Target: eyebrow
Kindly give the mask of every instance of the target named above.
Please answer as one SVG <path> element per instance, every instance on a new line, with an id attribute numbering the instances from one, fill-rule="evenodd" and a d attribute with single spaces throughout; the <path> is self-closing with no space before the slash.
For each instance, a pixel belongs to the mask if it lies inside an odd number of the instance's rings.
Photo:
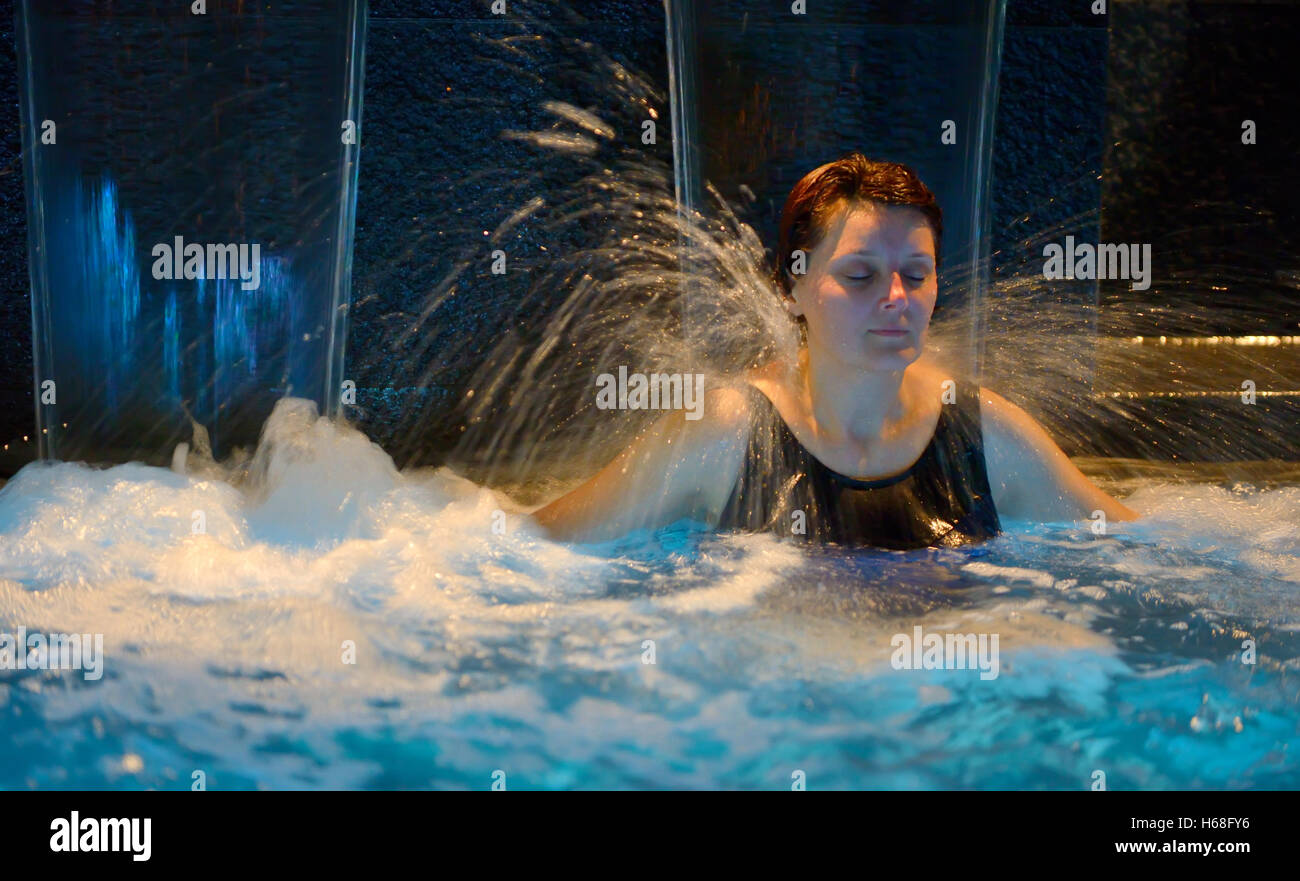
<path id="1" fill-rule="evenodd" d="M 841 258 L 846 257 L 860 256 L 873 257 L 880 256 L 878 251 L 870 250 L 859 250 L 850 252 L 840 255 Z M 934 259 L 933 255 L 926 252 L 921 252 L 917 251 L 908 255 L 906 259 L 910 259 L 919 257 L 932 260 Z"/>

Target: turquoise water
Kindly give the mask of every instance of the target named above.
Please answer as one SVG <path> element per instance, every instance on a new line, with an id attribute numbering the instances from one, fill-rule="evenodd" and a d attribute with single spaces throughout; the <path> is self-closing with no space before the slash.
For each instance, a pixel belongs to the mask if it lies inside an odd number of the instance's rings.
<path id="1" fill-rule="evenodd" d="M 687 525 L 598 547 L 547 542 L 506 502 L 445 472 L 398 473 L 384 453 L 359 433 L 318 420 L 302 404 L 279 409 L 256 456 L 237 472 L 191 463 L 187 474 L 135 464 L 97 470 L 68 463 L 28 465 L 0 493 L 0 631 L 103 633 L 103 678 L 92 680 L 79 670 L 0 670 L 0 787 L 188 789 L 200 770 L 208 788 L 488 788 L 503 775 L 507 788 L 788 788 L 799 778 L 810 788 L 1090 788 L 1102 771 L 1107 788 L 1294 788 L 1300 785 L 1300 488 L 1147 483 L 1125 501 L 1148 516 L 1114 535 L 1094 535 L 1086 524 L 1007 524 L 1007 534 L 976 549 L 909 552 L 811 550 L 763 536 L 716 536 Z M 987 680 L 971 669 L 896 670 L 890 640 L 914 629 L 998 635 L 999 675 Z M 1240 660 L 1247 638 L 1257 644 L 1256 664 Z"/>

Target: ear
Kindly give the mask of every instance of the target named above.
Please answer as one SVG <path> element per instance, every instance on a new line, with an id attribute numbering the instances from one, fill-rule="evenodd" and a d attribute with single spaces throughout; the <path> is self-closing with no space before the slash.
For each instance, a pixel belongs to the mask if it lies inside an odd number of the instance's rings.
<path id="1" fill-rule="evenodd" d="M 784 273 L 789 286 L 788 291 L 783 297 L 783 303 L 788 313 L 792 316 L 797 318 L 803 316 L 804 311 L 797 299 L 795 293 L 798 283 L 800 279 L 792 274 L 787 268 Z"/>
<path id="2" fill-rule="evenodd" d="M 793 296 L 788 296 L 784 297 L 784 307 L 790 315 L 797 318 L 803 316 L 803 307 L 795 300 Z"/>

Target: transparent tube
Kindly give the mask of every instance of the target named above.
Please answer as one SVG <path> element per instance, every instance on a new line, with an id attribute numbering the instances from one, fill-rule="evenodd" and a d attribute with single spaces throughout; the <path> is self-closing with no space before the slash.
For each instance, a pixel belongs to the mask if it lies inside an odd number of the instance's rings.
<path id="1" fill-rule="evenodd" d="M 351 267 L 360 130 L 365 0 L 265 0 L 256 4 L 88 0 L 18 0 L 17 25 L 26 183 L 38 432 L 41 457 L 102 462 L 168 462 L 177 442 L 191 440 L 191 418 L 205 427 L 218 458 L 237 446 L 251 446 L 276 400 L 287 395 L 315 400 L 324 413 L 335 413 L 339 402 Z"/>

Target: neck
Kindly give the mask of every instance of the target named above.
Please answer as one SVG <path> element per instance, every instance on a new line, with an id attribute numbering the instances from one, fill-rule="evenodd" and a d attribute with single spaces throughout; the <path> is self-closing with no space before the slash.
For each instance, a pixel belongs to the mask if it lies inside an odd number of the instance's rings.
<path id="1" fill-rule="evenodd" d="M 851 442 L 868 445 L 880 439 L 888 425 L 901 422 L 906 411 L 902 397 L 904 369 L 880 371 L 851 370 L 839 363 L 805 348 L 800 354 L 800 371 L 818 432 L 832 442 Z"/>

